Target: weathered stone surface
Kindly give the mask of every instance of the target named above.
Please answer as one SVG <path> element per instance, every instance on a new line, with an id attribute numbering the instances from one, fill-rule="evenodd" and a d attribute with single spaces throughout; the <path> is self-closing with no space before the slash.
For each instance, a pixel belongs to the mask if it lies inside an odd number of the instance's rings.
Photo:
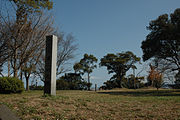
<path id="1" fill-rule="evenodd" d="M 4 105 L 0 105 L 0 120 L 20 120 L 8 107 Z"/>
<path id="2" fill-rule="evenodd" d="M 49 35 L 51 36 L 47 36 L 46 39 L 46 51 L 45 66 L 45 79 L 44 92 L 45 94 L 56 95 L 56 69 L 57 53 L 57 37 L 53 35 Z"/>

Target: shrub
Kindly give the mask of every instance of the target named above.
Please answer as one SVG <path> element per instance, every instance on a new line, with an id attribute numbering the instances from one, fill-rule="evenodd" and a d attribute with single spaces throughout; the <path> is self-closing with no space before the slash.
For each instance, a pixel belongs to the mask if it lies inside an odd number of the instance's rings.
<path id="1" fill-rule="evenodd" d="M 56 89 L 59 90 L 66 90 L 70 89 L 69 86 L 68 82 L 62 79 L 58 79 L 56 82 Z"/>
<path id="2" fill-rule="evenodd" d="M 20 80 L 18 78 L 12 77 L 0 77 L 0 93 L 9 93 L 7 94 L 12 93 L 19 93 L 23 92 L 24 88 L 24 83 Z"/>
<path id="3" fill-rule="evenodd" d="M 43 86 L 39 85 L 40 86 L 32 85 L 28 87 L 31 89 L 29 90 L 43 90 L 45 88 Z"/>
<path id="4" fill-rule="evenodd" d="M 58 79 L 56 82 L 56 89 L 59 90 L 87 90 L 89 86 L 90 87 L 92 84 L 90 83 L 85 82 L 87 81 L 78 80 L 74 80 L 70 81 L 62 79 Z"/>
<path id="5" fill-rule="evenodd" d="M 118 88 L 118 84 L 117 80 L 113 80 L 111 79 L 112 80 L 108 80 L 102 84 L 104 84 L 104 86 L 102 86 L 102 89 L 107 89 L 107 90 L 115 88 Z"/>

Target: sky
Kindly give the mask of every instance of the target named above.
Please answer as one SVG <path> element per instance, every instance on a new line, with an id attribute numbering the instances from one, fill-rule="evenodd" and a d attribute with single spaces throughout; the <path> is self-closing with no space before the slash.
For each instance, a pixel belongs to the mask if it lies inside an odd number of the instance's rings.
<path id="1" fill-rule="evenodd" d="M 72 33 L 75 38 L 78 45 L 78 50 L 75 52 L 78 54 L 73 62 L 78 62 L 82 58 L 85 53 L 92 54 L 99 59 L 109 53 L 114 53 L 114 54 L 127 51 L 132 51 L 136 56 L 142 57 L 141 42 L 146 39 L 146 37 L 149 32 L 146 28 L 151 20 L 155 20 L 158 16 L 166 13 L 169 14 L 173 12 L 176 8 L 180 8 L 180 0 L 53 0 L 54 4 L 53 8 L 51 11 L 55 18 L 55 25 L 62 31 L 66 33 Z M 99 68 L 98 66 L 91 75 L 91 82 L 100 86 L 106 81 L 109 80 L 112 75 L 108 75 L 108 73 L 105 67 Z"/>

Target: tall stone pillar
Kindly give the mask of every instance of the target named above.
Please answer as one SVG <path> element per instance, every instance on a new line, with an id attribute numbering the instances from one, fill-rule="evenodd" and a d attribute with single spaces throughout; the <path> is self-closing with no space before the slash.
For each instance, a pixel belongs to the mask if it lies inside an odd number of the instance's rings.
<path id="1" fill-rule="evenodd" d="M 53 35 L 49 35 L 51 36 L 46 36 L 46 49 L 45 64 L 45 77 L 44 94 L 56 95 L 56 69 L 57 53 L 57 37 Z"/>

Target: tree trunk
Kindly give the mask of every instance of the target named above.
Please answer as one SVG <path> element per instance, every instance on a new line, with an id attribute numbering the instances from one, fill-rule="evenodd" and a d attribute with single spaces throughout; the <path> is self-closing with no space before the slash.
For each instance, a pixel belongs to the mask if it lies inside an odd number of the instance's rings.
<path id="1" fill-rule="evenodd" d="M 23 80 L 23 77 L 22 79 L 23 75 L 22 70 L 21 68 L 20 75 L 20 80 Z"/>
<path id="2" fill-rule="evenodd" d="M 26 91 L 29 91 L 29 78 L 26 77 Z"/>
<path id="3" fill-rule="evenodd" d="M 122 78 L 123 77 L 119 75 L 117 76 L 118 84 L 119 84 L 118 87 L 121 88 L 122 88 L 121 84 Z"/>
<path id="4" fill-rule="evenodd" d="M 14 70 L 14 77 L 18 78 L 17 77 L 17 74 L 18 72 L 16 64 L 18 63 L 16 63 L 17 61 L 17 48 L 14 52 L 14 64 L 13 62 L 14 66 L 13 68 Z M 16 41 L 15 43 L 15 48 L 16 46 Z"/>
<path id="5" fill-rule="evenodd" d="M 134 77 L 133 80 L 134 78 L 134 89 L 136 89 L 136 84 L 135 77 L 136 79 L 135 74 L 135 69 L 133 69 L 133 73 Z"/>
<path id="6" fill-rule="evenodd" d="M 95 84 L 95 93 L 97 90 L 97 84 Z"/>
<path id="7" fill-rule="evenodd" d="M 136 85 L 135 76 L 134 79 L 134 89 L 136 89 Z"/>
<path id="8" fill-rule="evenodd" d="M 154 87 L 154 80 L 152 80 L 152 87 Z"/>
<path id="9" fill-rule="evenodd" d="M 14 68 L 14 77 L 18 78 L 17 77 L 17 70 L 18 69 Z"/>
<path id="10" fill-rule="evenodd" d="M 16 61 L 16 57 L 14 60 L 14 68 L 13 66 L 14 72 L 13 70 L 14 74 L 14 77 L 18 78 L 17 77 L 17 72 Z"/>
<path id="11" fill-rule="evenodd" d="M 25 71 L 24 73 L 26 80 L 26 91 L 29 91 L 29 78 L 31 73 L 27 74 L 29 73 Z"/>
<path id="12" fill-rule="evenodd" d="M 10 62 L 8 58 L 8 77 L 10 77 Z"/>
<path id="13" fill-rule="evenodd" d="M 90 74 L 88 72 L 88 89 L 90 92 Z"/>
<path id="14" fill-rule="evenodd" d="M 159 90 L 158 86 L 157 88 L 157 92 Z"/>
<path id="15" fill-rule="evenodd" d="M 36 81 L 36 88 L 38 84 L 37 78 Z"/>

